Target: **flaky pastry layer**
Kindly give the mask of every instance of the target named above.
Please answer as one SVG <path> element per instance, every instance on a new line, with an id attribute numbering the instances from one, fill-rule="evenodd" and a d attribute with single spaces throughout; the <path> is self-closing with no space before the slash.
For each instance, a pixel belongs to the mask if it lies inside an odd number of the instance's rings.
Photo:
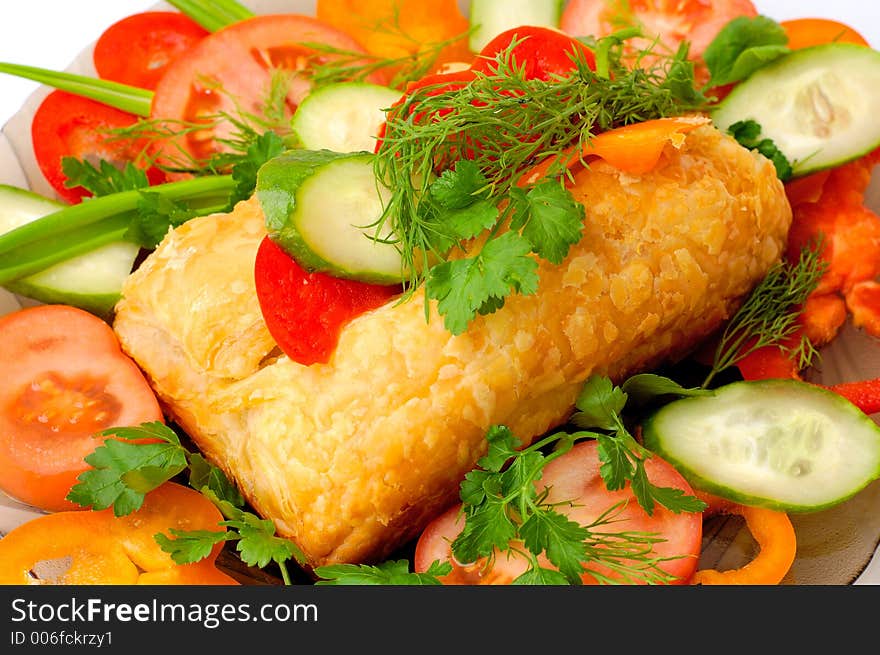
<path id="1" fill-rule="evenodd" d="M 354 320 L 344 330 L 333 358 L 327 365 L 301 366 L 279 353 L 263 322 L 254 288 L 253 269 L 256 250 L 266 231 L 257 200 L 242 202 L 232 213 L 193 220 L 172 231 L 126 283 L 113 325 L 126 351 L 141 365 L 166 408 L 210 459 L 232 476 L 253 506 L 298 544 L 313 565 L 380 560 L 417 535 L 430 519 L 456 500 L 460 481 L 485 451 L 485 432 L 492 424 L 505 424 L 526 442 L 565 420 L 585 378 L 595 372 L 619 378 L 685 353 L 718 327 L 781 255 L 792 214 L 772 165 L 707 125 L 689 134 L 679 149 L 669 146 L 655 171 L 631 177 L 599 161 L 579 175 L 575 192 L 586 208 L 584 235 L 560 267 L 542 262 L 538 294 L 510 298 L 502 311 L 479 319 L 460 337 L 449 334 L 435 312 L 426 324 L 422 295 L 400 305 L 391 303 Z"/>

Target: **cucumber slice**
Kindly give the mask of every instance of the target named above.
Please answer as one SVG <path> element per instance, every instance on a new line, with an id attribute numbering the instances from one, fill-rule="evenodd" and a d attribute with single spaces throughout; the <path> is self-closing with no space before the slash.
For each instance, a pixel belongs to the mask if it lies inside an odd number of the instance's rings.
<path id="1" fill-rule="evenodd" d="M 140 248 L 133 243 L 119 242 L 106 245 L 53 266 L 36 274 L 6 284 L 5 288 L 12 292 L 43 303 L 66 304 L 86 310 L 105 319 L 109 318 L 120 295 L 122 285 L 132 269 Z M 0 235 L 66 206 L 24 189 L 7 185 L 0 185 Z"/>
<path id="2" fill-rule="evenodd" d="M 761 125 L 763 138 L 771 139 L 792 165 L 794 175 L 798 176 L 839 165 L 862 156 L 880 145 L 880 122 L 876 119 L 880 111 L 880 52 L 854 44 L 834 43 L 797 50 L 761 68 L 734 88 L 712 113 L 712 117 L 719 129 L 725 130 L 738 121 L 752 119 Z"/>
<path id="3" fill-rule="evenodd" d="M 738 382 L 721 387 L 712 395 L 682 399 L 666 405 L 644 423 L 643 432 L 645 446 L 674 465 L 695 487 L 739 503 L 792 512 L 810 512 L 832 507 L 851 497 L 880 476 L 880 428 L 860 410 L 839 395 L 811 384 L 794 380 L 766 380 L 753 382 Z"/>
<path id="4" fill-rule="evenodd" d="M 369 153 L 339 153 L 328 151 L 291 150 L 264 164 L 258 173 L 256 191 L 263 210 L 269 237 L 306 269 L 377 284 L 393 284 L 402 281 L 402 258 L 396 246 L 387 241 L 392 234 L 384 227 L 376 239 L 376 224 L 390 195 L 388 190 L 377 182 L 373 170 L 373 155 Z"/>
<path id="5" fill-rule="evenodd" d="M 525 25 L 532 26 L 558 28 L 563 7 L 565 0 L 471 0 L 469 21 L 472 31 L 469 40 L 470 49 L 479 53 L 492 39 L 506 30 Z"/>
<path id="6" fill-rule="evenodd" d="M 310 150 L 325 149 L 342 153 L 374 150 L 379 130 L 385 120 L 385 111 L 400 99 L 401 92 L 387 87 L 362 82 L 345 82 L 324 86 L 314 91 L 299 105 L 292 119 L 292 128 L 303 148 Z"/>

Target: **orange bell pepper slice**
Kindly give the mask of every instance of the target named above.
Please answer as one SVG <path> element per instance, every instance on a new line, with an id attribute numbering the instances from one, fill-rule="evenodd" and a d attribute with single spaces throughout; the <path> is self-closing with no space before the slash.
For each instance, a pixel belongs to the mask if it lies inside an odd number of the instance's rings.
<path id="1" fill-rule="evenodd" d="M 44 515 L 19 526 L 0 540 L 0 584 L 44 584 L 47 579 L 62 585 L 198 584 L 233 585 L 239 583 L 214 567 L 223 542 L 214 547 L 210 556 L 196 563 L 180 566 L 155 542 L 154 535 L 162 531 L 170 537 L 170 529 L 224 531 L 222 515 L 210 500 L 190 488 L 169 482 L 147 494 L 141 509 L 127 516 L 115 517 L 112 509 L 97 511 L 67 511 Z M 49 571 L 42 580 L 35 578 L 31 572 Z"/>
<path id="2" fill-rule="evenodd" d="M 697 571 L 691 579 L 692 584 L 713 585 L 775 585 L 781 582 L 790 569 L 795 559 L 796 551 L 796 537 L 794 529 L 786 513 L 767 509 L 740 505 L 729 505 L 721 511 L 742 516 L 749 530 L 759 546 L 760 551 L 754 559 L 741 568 L 725 571 L 706 569 Z"/>
<path id="3" fill-rule="evenodd" d="M 780 23 L 789 39 L 787 46 L 792 50 L 830 43 L 850 43 L 869 47 L 867 40 L 853 28 L 843 23 L 834 20 L 822 18 L 801 18 L 783 21 Z"/>
<path id="4" fill-rule="evenodd" d="M 316 7 L 316 18 L 336 27 L 349 34 L 371 54 L 382 59 L 395 59 L 424 56 L 428 47 L 450 41 L 441 51 L 435 62 L 435 69 L 454 62 L 470 62 L 475 54 L 468 47 L 467 33 L 469 29 L 469 20 L 461 13 L 456 0 L 318 0 Z"/>
<path id="5" fill-rule="evenodd" d="M 582 161 L 592 157 L 600 158 L 619 170 L 635 175 L 645 174 L 658 165 L 665 146 L 670 143 L 677 148 L 683 144 L 686 133 L 709 123 L 709 119 L 702 116 L 682 116 L 655 119 L 629 125 L 605 132 L 592 137 L 582 148 L 575 146 L 567 150 L 561 157 L 555 156 L 546 159 L 527 172 L 519 181 L 520 187 L 532 184 L 545 176 L 552 166 L 561 160 L 565 167 L 570 169 Z"/>

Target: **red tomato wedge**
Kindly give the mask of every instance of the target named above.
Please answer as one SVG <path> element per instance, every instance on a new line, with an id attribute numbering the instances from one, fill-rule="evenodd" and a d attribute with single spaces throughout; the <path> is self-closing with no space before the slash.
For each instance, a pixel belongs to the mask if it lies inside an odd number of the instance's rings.
<path id="1" fill-rule="evenodd" d="M 659 564 L 663 570 L 677 579 L 676 585 L 688 583 L 698 564 L 702 535 L 703 513 L 674 513 L 658 505 L 650 517 L 638 504 L 629 486 L 620 491 L 608 492 L 600 475 L 597 441 L 578 443 L 569 453 L 546 465 L 539 487 L 548 489 L 547 503 L 559 503 L 558 509 L 582 525 L 589 525 L 618 503 L 626 503 L 611 522 L 595 529 L 605 533 L 631 531 L 650 533 L 664 540 L 654 544 L 654 556 L 670 559 Z M 453 572 L 443 578 L 444 584 L 509 584 L 526 570 L 528 562 L 520 555 L 498 555 L 492 568 L 487 571 L 483 569 L 483 562 L 465 565 L 456 562 L 452 556 L 451 543 L 464 527 L 458 506 L 454 506 L 433 521 L 423 532 L 416 545 L 414 564 L 416 572 L 425 572 L 434 561 L 449 561 L 453 563 Z M 679 488 L 689 495 L 694 493 L 687 481 L 668 463 L 655 455 L 645 462 L 649 480 L 656 486 Z M 611 573 L 597 564 L 588 564 L 587 568 L 614 577 Z M 593 584 L 597 580 L 586 572 L 582 577 L 585 584 Z M 543 566 L 549 563 L 541 556 Z"/>
<path id="2" fill-rule="evenodd" d="M 559 25 L 563 31 L 574 36 L 606 36 L 625 26 L 632 25 L 641 26 L 647 38 L 642 40 L 641 47 L 649 45 L 654 37 L 659 37 L 660 50 L 672 53 L 676 51 L 680 43 L 685 40 L 691 42 L 690 55 L 694 58 L 700 57 L 708 45 L 726 23 L 739 16 L 756 16 L 758 12 L 751 0 L 631 0 L 624 2 L 613 0 L 571 0 L 563 11 Z"/>
<path id="3" fill-rule="evenodd" d="M 116 426 L 130 426 L 164 419 L 157 400 L 139 368 L 121 350 L 115 334 L 107 323 L 85 311 L 63 305 L 43 305 L 14 312 L 0 318 L 0 468 L 0 489 L 23 502 L 51 511 L 80 508 L 65 498 L 77 476 L 88 468 L 83 458 L 104 442 L 104 438 L 94 436 L 97 432 Z"/>
<path id="4" fill-rule="evenodd" d="M 595 65 L 595 58 L 593 52 L 579 41 L 566 34 L 548 28 L 532 26 L 521 26 L 503 32 L 490 41 L 477 56 L 471 66 L 472 70 L 490 74 L 497 73 L 498 65 L 497 56 L 508 48 L 515 39 L 516 44 L 511 51 L 510 62 L 518 68 L 522 68 L 526 79 L 550 80 L 554 75 L 565 75 L 576 69 L 575 58 L 581 55 L 592 69 Z"/>
<path id="5" fill-rule="evenodd" d="M 166 122 L 175 135 L 163 144 L 162 163 L 167 166 L 189 166 L 193 160 L 202 161 L 227 149 L 221 141 L 232 138 L 238 129 L 227 120 L 215 120 L 223 113 L 238 119 L 246 115 L 265 116 L 266 101 L 272 89 L 274 71 L 284 71 L 290 73 L 285 105 L 288 118 L 311 89 L 309 70 L 315 63 L 330 62 L 334 56 L 316 52 L 306 44 L 317 44 L 348 52 L 363 53 L 363 49 L 347 34 L 311 17 L 293 14 L 259 15 L 236 23 L 210 35 L 170 66 L 156 88 L 151 110 L 152 118 Z M 368 78 L 370 82 L 384 83 L 384 75 L 375 75 Z M 184 125 L 203 125 L 202 129 L 184 129 Z"/>
<path id="6" fill-rule="evenodd" d="M 383 305 L 400 292 L 399 286 L 384 286 L 337 278 L 323 273 L 309 273 L 266 236 L 258 249 L 255 264 L 255 283 L 257 296 L 267 328 L 281 350 L 293 360 L 304 365 L 328 362 L 335 348 L 343 326 L 363 313 Z"/>
<path id="7" fill-rule="evenodd" d="M 154 89 L 169 65 L 210 33 L 187 16 L 177 12 L 153 11 L 131 15 L 113 24 L 104 31 L 96 42 L 93 54 L 93 61 L 97 74 L 101 78 L 150 90 Z"/>
<path id="8" fill-rule="evenodd" d="M 128 162 L 147 161 L 143 156 L 147 142 L 119 139 L 110 134 L 111 130 L 128 127 L 137 122 L 138 117 L 93 100 L 58 90 L 52 92 L 42 101 L 32 120 L 31 133 L 35 159 L 43 175 L 59 196 L 71 203 L 77 203 L 91 194 L 82 187 L 67 188 L 66 183 L 67 179 L 62 168 L 62 158 L 70 157 L 95 163 L 102 158 L 121 167 Z M 165 177 L 154 167 L 147 171 L 151 183 L 158 183 Z"/>

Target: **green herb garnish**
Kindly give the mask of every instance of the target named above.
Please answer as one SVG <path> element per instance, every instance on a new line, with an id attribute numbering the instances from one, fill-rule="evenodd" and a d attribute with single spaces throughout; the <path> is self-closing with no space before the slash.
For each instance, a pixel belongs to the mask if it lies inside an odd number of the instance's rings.
<path id="1" fill-rule="evenodd" d="M 727 325 L 716 348 L 712 368 L 701 386 L 707 388 L 718 373 L 732 366 L 760 348 L 776 346 L 785 351 L 792 352 L 792 348 L 785 343 L 797 332 L 799 316 L 803 313 L 804 303 L 817 286 L 828 265 L 821 257 L 822 246 L 821 242 L 803 248 L 797 262 L 783 261 L 775 265 L 753 291 Z M 815 353 L 808 340 L 801 339 L 794 351 L 795 358 L 804 366 L 810 365 L 812 357 Z"/>
<path id="2" fill-rule="evenodd" d="M 773 163 L 779 179 L 784 182 L 788 181 L 792 176 L 793 172 L 791 163 L 770 138 L 762 138 L 761 134 L 762 130 L 760 124 L 753 120 L 746 120 L 733 123 L 727 130 L 744 148 L 758 151 Z"/>
<path id="3" fill-rule="evenodd" d="M 706 49 L 703 56 L 710 73 L 709 87 L 716 87 L 730 84 L 744 79 L 763 66 L 790 52 L 787 46 L 788 38 L 784 29 L 776 22 L 764 16 L 737 17 L 725 25 Z"/>
<path id="4" fill-rule="evenodd" d="M 631 123 L 681 113 L 704 106 L 706 99 L 694 90 L 692 65 L 685 60 L 686 49 L 648 69 L 632 68 L 623 62 L 623 39 L 615 37 L 599 41 L 604 61 L 602 74 L 592 71 L 583 57 L 575 61 L 574 72 L 548 80 L 528 79 L 511 57 L 516 41 L 500 54 L 491 74 L 478 73 L 473 81 L 450 88 L 428 86 L 414 90 L 388 112 L 385 132 L 375 165 L 377 179 L 390 188 L 390 198 L 376 234 L 388 223 L 399 241 L 408 277 L 404 287 L 409 293 L 426 281 L 427 298 L 437 299 L 448 329 L 459 334 L 475 316 L 498 310 L 511 293 L 531 294 L 537 289 L 536 256 L 558 264 L 579 239 L 584 210 L 564 187 L 566 150 L 575 144 L 582 146 L 596 133 Z M 519 185 L 525 171 L 547 158 L 558 158 L 548 177 L 531 185 Z M 450 202 L 442 199 L 450 188 L 466 189 Z M 480 247 L 471 242 L 476 227 L 482 227 Z"/>
<path id="5" fill-rule="evenodd" d="M 190 468 L 189 484 L 211 500 L 226 518 L 218 524 L 228 528 L 226 532 L 202 530 L 192 531 L 170 530 L 172 538 L 160 533 L 154 536 L 157 542 L 179 564 L 193 563 L 208 556 L 216 544 L 225 541 L 234 541 L 243 562 L 248 565 L 262 567 L 273 561 L 279 565 L 284 583 L 291 584 L 286 562 L 292 558 L 304 563 L 305 558 L 294 542 L 276 535 L 274 523 L 242 509 L 245 499 L 220 469 L 209 463 L 201 454 L 189 451 L 181 442 L 176 432 L 163 423 L 153 422 L 134 427 L 117 427 L 102 431 L 100 435 L 118 437 L 106 441 L 84 460 L 94 468 L 81 474 L 66 499 L 85 507 L 100 510 L 112 507 L 116 516 L 124 516 L 136 511 L 142 506 L 146 494 Z"/>
<path id="6" fill-rule="evenodd" d="M 442 584 L 439 578 L 452 572 L 452 564 L 436 562 L 432 563 L 426 572 L 418 573 L 409 571 L 410 563 L 406 560 L 391 560 L 375 565 L 357 565 L 347 564 L 323 566 L 315 569 L 315 573 L 318 578 L 315 585 L 383 585 L 406 586 L 436 586 Z"/>

